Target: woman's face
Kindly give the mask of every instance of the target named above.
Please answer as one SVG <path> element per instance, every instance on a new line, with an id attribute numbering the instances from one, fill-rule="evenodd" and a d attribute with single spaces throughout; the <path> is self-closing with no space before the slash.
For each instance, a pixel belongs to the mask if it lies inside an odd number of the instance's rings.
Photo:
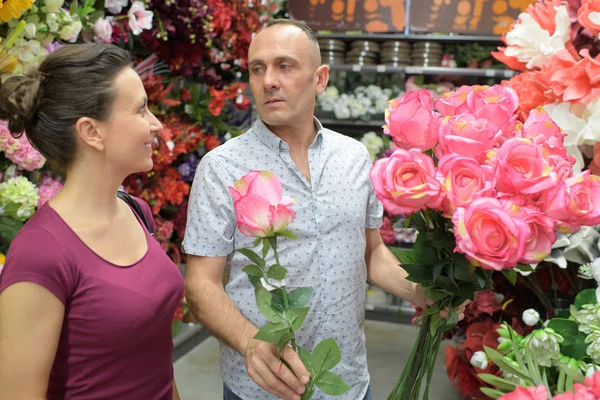
<path id="1" fill-rule="evenodd" d="M 104 149 L 106 159 L 111 167 L 128 175 L 133 173 L 149 171 L 153 166 L 152 156 L 153 152 L 152 145 L 155 137 L 163 128 L 160 122 L 149 110 L 147 106 L 147 96 L 142 81 L 136 72 L 130 68 L 125 68 L 117 77 L 113 84 L 117 90 L 117 95 L 114 101 L 109 119 L 105 124 Z"/>

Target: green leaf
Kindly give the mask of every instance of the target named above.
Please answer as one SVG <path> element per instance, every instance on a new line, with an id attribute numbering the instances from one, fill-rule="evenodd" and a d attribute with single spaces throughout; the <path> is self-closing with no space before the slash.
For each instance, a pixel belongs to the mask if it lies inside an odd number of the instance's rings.
<path id="1" fill-rule="evenodd" d="M 408 277 L 406 279 L 412 282 L 419 283 L 423 283 L 432 281 L 432 271 L 433 267 L 417 264 L 401 264 L 400 266 L 408 273 Z"/>
<path id="2" fill-rule="evenodd" d="M 0 217 L 0 234 L 5 242 L 11 242 L 14 238 L 18 232 L 23 226 L 23 222 L 17 220 L 9 217 Z"/>
<path id="3" fill-rule="evenodd" d="M 248 276 L 249 280 L 254 288 L 256 289 L 257 286 L 262 286 L 262 284 L 259 277 L 252 276 Z"/>
<path id="4" fill-rule="evenodd" d="M 586 351 L 590 343 L 585 343 L 586 335 L 579 331 L 577 322 L 568 319 L 560 318 L 554 318 L 548 323 L 548 327 L 552 329 L 557 333 L 562 336 L 564 340 L 560 343 L 561 353 L 566 356 L 579 360 L 586 357 Z"/>
<path id="5" fill-rule="evenodd" d="M 341 354 L 338 346 L 334 339 L 328 338 L 319 343 L 313 350 L 311 357 L 311 363 L 317 376 L 323 371 L 327 371 L 335 367 L 341 360 Z"/>
<path id="6" fill-rule="evenodd" d="M 242 249 L 237 249 L 237 251 L 244 255 L 254 263 L 264 269 L 266 265 L 265 261 L 255 252 L 252 250 L 248 248 L 240 248 Z"/>
<path id="7" fill-rule="evenodd" d="M 290 239 L 295 240 L 299 238 L 297 236 L 293 231 L 289 230 L 285 230 L 281 232 L 276 235 L 279 236 Z"/>
<path id="8" fill-rule="evenodd" d="M 312 294 L 312 288 L 305 288 L 301 287 L 293 290 L 289 293 L 289 304 L 290 308 L 301 308 L 306 306 Z"/>
<path id="9" fill-rule="evenodd" d="M 173 320 L 172 325 L 172 337 L 174 337 L 180 333 L 182 326 L 183 325 L 181 320 Z"/>
<path id="10" fill-rule="evenodd" d="M 272 296 L 270 292 L 265 289 L 262 285 L 256 287 L 255 293 L 257 305 L 262 314 L 271 322 L 279 322 L 283 321 L 283 317 L 280 312 L 274 309 L 271 302 L 272 300 Z"/>
<path id="11" fill-rule="evenodd" d="M 517 368 L 510 364 L 505 360 L 503 355 L 496 350 L 491 348 L 487 346 L 484 346 L 484 350 L 489 359 L 501 369 L 505 372 L 508 372 L 514 375 L 516 375 L 525 380 L 526 383 L 530 382 L 530 378 L 528 377 L 526 372 L 521 370 L 520 368 Z"/>
<path id="12" fill-rule="evenodd" d="M 412 249 L 406 249 L 394 247 L 389 247 L 393 254 L 397 257 L 401 264 L 414 264 L 416 260 L 415 259 L 414 254 Z"/>
<path id="13" fill-rule="evenodd" d="M 317 378 L 315 382 L 317 387 L 325 394 L 329 396 L 338 396 L 343 394 L 347 392 L 351 387 L 338 375 L 332 372 L 328 371 L 323 371 Z"/>
<path id="14" fill-rule="evenodd" d="M 515 268 L 521 271 L 522 272 L 533 272 L 535 271 L 531 265 L 529 264 L 517 264 Z"/>
<path id="15" fill-rule="evenodd" d="M 283 288 L 277 288 L 271 292 L 272 298 L 271 303 L 275 309 L 276 309 L 283 312 L 283 311 L 287 311 L 290 307 L 286 308 L 283 299 Z"/>
<path id="16" fill-rule="evenodd" d="M 442 262 L 440 262 L 433 267 L 432 274 L 432 278 L 434 281 L 438 279 L 441 275 L 442 271 L 444 268 L 445 264 Z"/>
<path id="17" fill-rule="evenodd" d="M 243 268 L 242 271 L 243 272 L 250 276 L 261 278 L 263 277 L 263 272 L 261 268 L 257 265 L 251 264 Z"/>
<path id="18" fill-rule="evenodd" d="M 472 283 L 478 283 L 478 278 L 475 274 L 475 268 L 466 258 L 462 257 L 457 257 L 455 260 L 454 276 L 456 280 L 461 281 Z"/>
<path id="19" fill-rule="evenodd" d="M 424 266 L 428 266 L 433 267 L 439 260 L 434 251 L 432 251 L 434 246 L 432 244 L 428 239 L 427 241 L 427 235 L 423 232 L 419 232 L 419 233 L 413 247 L 415 262 Z"/>
<path id="20" fill-rule="evenodd" d="M 280 358 L 283 351 L 286 346 L 294 336 L 294 334 L 293 333 L 288 331 L 288 332 L 283 334 L 280 338 L 278 345 L 278 354 Z"/>
<path id="21" fill-rule="evenodd" d="M 270 267 L 267 273 L 268 278 L 278 280 L 283 280 L 285 277 L 287 272 L 285 268 L 280 265 L 276 264 Z"/>
<path id="22" fill-rule="evenodd" d="M 455 326 L 458 322 L 458 315 L 454 309 L 453 307 L 449 307 L 448 312 L 448 317 L 446 320 L 445 326 L 449 329 L 451 327 Z"/>
<path id="23" fill-rule="evenodd" d="M 312 365 L 311 355 L 307 350 L 300 346 L 297 347 L 298 350 L 298 354 L 302 362 L 309 373 L 314 377 L 314 369 Z"/>
<path id="24" fill-rule="evenodd" d="M 515 269 L 512 268 L 510 269 L 506 269 L 502 270 L 502 273 L 507 279 L 511 284 L 515 285 L 517 280 L 517 271 L 516 273 Z"/>
<path id="25" fill-rule="evenodd" d="M 498 388 L 505 391 L 510 392 L 516 390 L 516 385 L 513 383 L 494 375 L 488 374 L 478 374 L 478 377 L 486 383 L 490 385 Z"/>
<path id="26" fill-rule="evenodd" d="M 253 242 L 252 247 L 256 247 L 261 243 L 263 242 L 263 238 L 258 238 Z"/>
<path id="27" fill-rule="evenodd" d="M 286 334 L 289 330 L 287 323 L 281 322 L 275 323 L 269 322 L 264 325 L 254 337 L 257 340 L 261 340 L 269 343 L 278 344 L 282 335 Z"/>
<path id="28" fill-rule="evenodd" d="M 596 304 L 597 302 L 595 291 L 595 289 L 587 289 L 582 291 L 576 296 L 574 304 L 575 304 L 578 309 L 581 309 L 583 305 L 590 304 Z"/>
<path id="29" fill-rule="evenodd" d="M 421 232 L 425 231 L 426 227 L 425 222 L 421 213 L 422 212 L 417 212 L 412 214 L 407 218 L 409 218 L 412 226 L 420 232 Z"/>
<path id="30" fill-rule="evenodd" d="M 288 321 L 294 332 L 298 331 L 302 325 L 304 321 L 309 310 L 307 306 L 306 308 L 298 308 L 290 309 L 286 314 L 286 320 Z"/>
<path id="31" fill-rule="evenodd" d="M 502 392 L 494 389 L 482 387 L 481 389 L 480 387 L 481 392 L 493 399 L 498 399 L 506 393 L 504 393 Z"/>
<path id="32" fill-rule="evenodd" d="M 307 400 L 311 399 L 315 391 L 314 386 L 308 385 L 307 384 L 305 392 L 301 395 L 301 400 Z"/>
<path id="33" fill-rule="evenodd" d="M 265 259 L 266 259 L 266 257 L 270 248 L 270 241 L 268 240 L 264 240 L 263 243 L 262 254 L 262 258 Z"/>

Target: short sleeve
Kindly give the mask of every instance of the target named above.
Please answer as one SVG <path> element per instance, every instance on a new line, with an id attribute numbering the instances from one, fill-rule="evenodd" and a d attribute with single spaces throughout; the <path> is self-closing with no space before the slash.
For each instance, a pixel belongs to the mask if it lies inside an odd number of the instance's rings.
<path id="1" fill-rule="evenodd" d="M 189 198 L 187 224 L 183 244 L 184 253 L 197 256 L 220 257 L 229 255 L 234 250 L 234 235 L 236 222 L 232 199 L 228 189 L 234 182 L 233 178 L 229 179 L 226 171 L 214 157 L 209 152 L 201 161 L 197 169 Z"/>
<path id="2" fill-rule="evenodd" d="M 367 180 L 369 195 L 367 207 L 366 228 L 369 229 L 377 229 L 381 227 L 382 223 L 383 209 L 383 205 L 377 197 L 373 186 L 370 177 L 368 177 Z M 365 148 L 366 165 L 366 169 L 368 176 L 372 167 L 372 163 L 368 152 Z"/>
<path id="3" fill-rule="evenodd" d="M 15 237 L 8 251 L 5 264 L 0 275 L 0 293 L 13 284 L 20 282 L 33 282 L 47 289 L 57 297 L 66 306 L 70 297 L 75 291 L 77 279 L 76 273 L 73 265 L 63 253 L 64 245 L 52 234 L 42 229 L 34 229 L 28 231 L 24 231 Z"/>

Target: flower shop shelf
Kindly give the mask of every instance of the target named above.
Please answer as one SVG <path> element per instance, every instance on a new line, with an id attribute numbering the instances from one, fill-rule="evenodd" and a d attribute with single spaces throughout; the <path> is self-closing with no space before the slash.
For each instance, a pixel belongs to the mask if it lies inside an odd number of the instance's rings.
<path id="1" fill-rule="evenodd" d="M 517 71 L 505 69 L 488 69 L 466 68 L 434 67 L 422 67 L 416 66 L 396 67 L 381 65 L 345 65 L 335 64 L 329 66 L 330 70 L 337 71 L 367 72 L 388 73 L 404 73 L 408 75 L 445 75 L 468 76 L 477 77 L 500 78 L 510 78 L 517 74 Z"/>
<path id="2" fill-rule="evenodd" d="M 437 35 L 415 34 L 406 35 L 402 34 L 370 33 L 352 34 L 339 32 L 341 33 L 321 34 L 317 35 L 319 39 L 335 39 L 347 41 L 360 40 L 370 40 L 375 41 L 396 40 L 411 41 L 415 42 L 422 41 L 451 42 L 466 42 L 489 43 L 501 43 L 500 36 L 465 35 Z"/>

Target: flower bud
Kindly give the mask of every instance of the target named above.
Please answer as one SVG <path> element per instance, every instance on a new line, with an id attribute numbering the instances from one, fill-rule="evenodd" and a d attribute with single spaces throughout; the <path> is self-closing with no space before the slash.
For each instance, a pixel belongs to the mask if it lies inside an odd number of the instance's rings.
<path id="1" fill-rule="evenodd" d="M 536 310 L 532 309 L 528 309 L 523 312 L 522 317 L 524 323 L 529 326 L 533 326 L 537 325 L 540 319 L 540 315 L 539 314 Z"/>
<path id="2" fill-rule="evenodd" d="M 488 365 L 488 358 L 484 351 L 478 351 L 473 354 L 473 355 L 470 360 L 471 365 L 475 367 L 476 368 L 482 369 L 486 369 Z"/>
<path id="3" fill-rule="evenodd" d="M 512 341 L 508 340 L 506 340 L 498 345 L 497 350 L 501 352 L 504 352 L 512 348 Z"/>
<path id="4" fill-rule="evenodd" d="M 508 339 L 510 339 L 510 333 L 507 329 L 503 328 L 498 328 L 497 331 L 500 337 Z"/>

